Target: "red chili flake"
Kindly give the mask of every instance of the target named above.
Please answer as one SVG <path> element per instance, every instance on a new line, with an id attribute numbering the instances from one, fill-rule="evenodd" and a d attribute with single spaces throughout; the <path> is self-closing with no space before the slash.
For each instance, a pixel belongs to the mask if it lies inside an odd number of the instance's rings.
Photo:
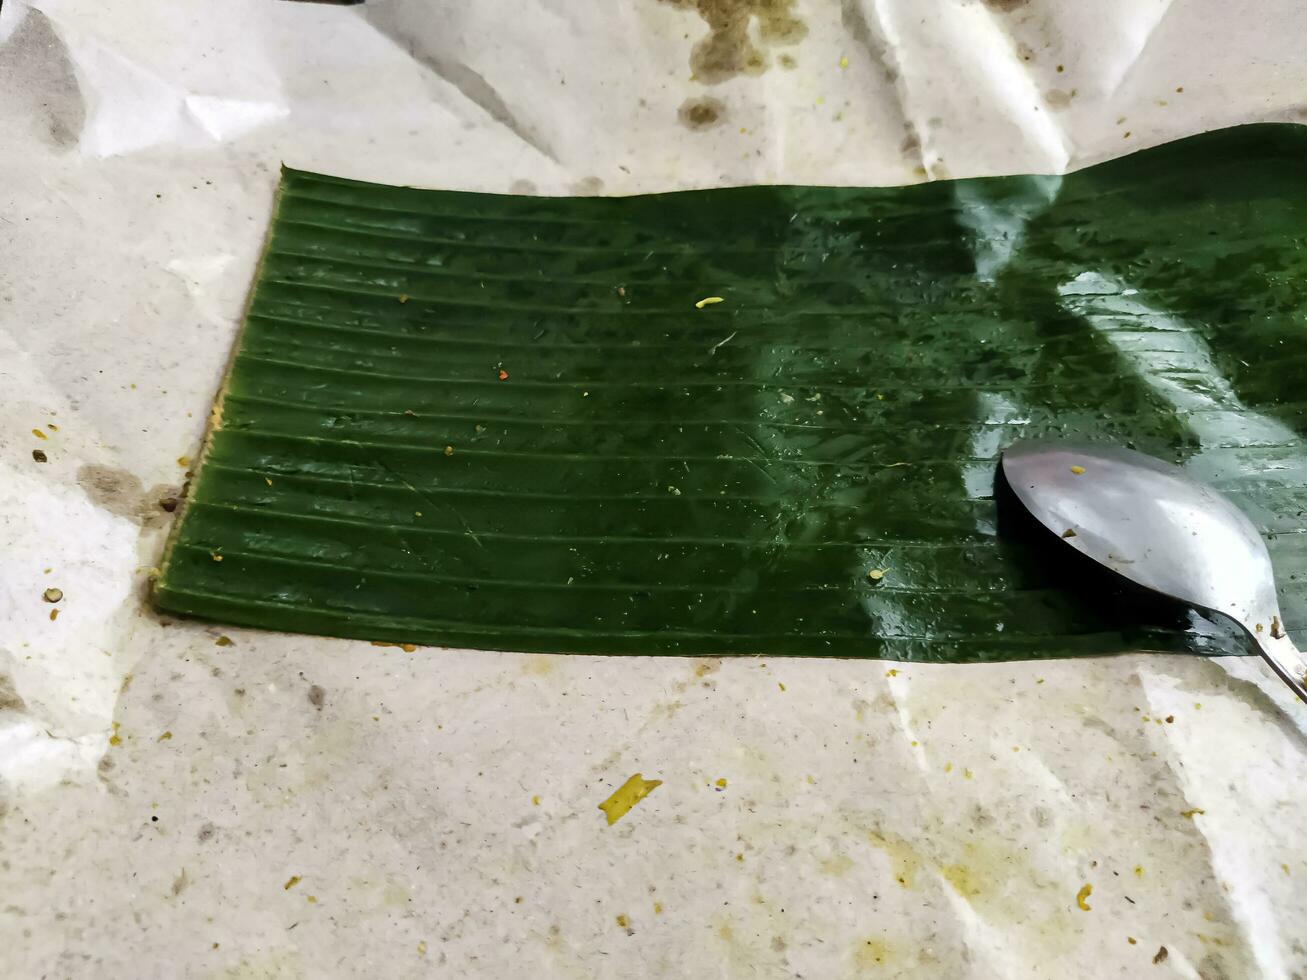
<path id="1" fill-rule="evenodd" d="M 498 376 L 499 380 L 503 381 L 507 380 L 509 376 L 507 371 L 501 368 L 498 371 Z"/>

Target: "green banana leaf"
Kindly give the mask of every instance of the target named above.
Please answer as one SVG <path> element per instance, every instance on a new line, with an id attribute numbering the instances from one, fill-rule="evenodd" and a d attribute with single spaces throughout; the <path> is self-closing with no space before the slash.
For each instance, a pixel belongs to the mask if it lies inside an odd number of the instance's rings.
<path id="1" fill-rule="evenodd" d="M 1150 649 L 1245 653 L 1233 630 L 1195 615 L 1149 622 L 1124 617 L 1110 596 L 1071 589 L 1030 543 L 998 533 L 993 477 L 999 449 L 1022 436 L 1069 435 L 1115 440 L 1180 463 L 1233 497 L 1268 536 L 1288 624 L 1307 624 L 1307 598 L 1297 582 L 1307 568 L 1307 395 L 1307 128 L 1264 124 L 1201 135 L 1062 177 L 989 178 L 880 189 L 767 186 L 619 198 L 538 198 L 385 187 L 286 169 L 265 253 L 213 428 L 155 586 L 159 609 L 233 624 L 376 640 L 529 651 L 665 654 L 758 653 L 974 661 Z"/>

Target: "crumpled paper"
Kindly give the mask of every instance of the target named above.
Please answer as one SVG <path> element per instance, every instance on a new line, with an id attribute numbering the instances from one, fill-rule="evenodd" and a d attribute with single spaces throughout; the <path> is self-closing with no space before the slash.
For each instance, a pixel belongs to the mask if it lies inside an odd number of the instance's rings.
<path id="1" fill-rule="evenodd" d="M 1293 976 L 1304 971 L 1307 716 L 1257 662 L 1135 655 L 1081 662 L 948 667 L 832 661 L 561 658 L 392 648 L 162 621 L 144 602 L 149 577 L 229 353 L 269 213 L 279 163 L 377 181 L 524 193 L 624 193 L 757 182 L 880 184 L 1013 172 L 1055 173 L 1201 130 L 1255 120 L 1307 120 L 1307 7 L 1294 3 L 845 0 L 698 0 L 301 3 L 8 0 L 0 19 L 0 717 L 1 974 L 136 976 L 562 975 L 733 976 Z M 636 771 L 663 784 L 611 829 L 597 806 Z"/>

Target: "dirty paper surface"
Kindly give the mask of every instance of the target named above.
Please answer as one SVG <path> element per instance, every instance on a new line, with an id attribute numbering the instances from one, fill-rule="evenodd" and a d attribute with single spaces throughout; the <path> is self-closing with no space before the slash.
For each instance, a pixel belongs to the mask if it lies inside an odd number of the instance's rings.
<path id="1" fill-rule="evenodd" d="M 946 667 L 839 661 L 560 658 L 389 647 L 162 622 L 142 601 L 171 516 L 160 504 L 179 491 L 228 355 L 268 216 L 279 163 L 376 181 L 496 191 L 611 194 L 760 182 L 891 184 L 947 176 L 1060 171 L 1200 130 L 1260 119 L 1307 120 L 1306 8 L 1294 3 L 753 2 L 749 0 L 314 4 L 8 0 L 0 14 L 0 846 L 0 975 L 164 977 L 475 976 L 1079 976 L 1290 977 L 1307 972 L 1305 720 L 1258 662 L 1135 655 L 1075 662 Z M 610 827 L 600 806 L 637 773 L 660 783 Z"/>

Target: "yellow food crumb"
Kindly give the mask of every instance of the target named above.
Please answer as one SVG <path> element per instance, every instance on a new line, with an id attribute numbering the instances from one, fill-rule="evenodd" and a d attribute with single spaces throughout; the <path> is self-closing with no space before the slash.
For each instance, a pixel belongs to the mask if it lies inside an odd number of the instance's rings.
<path id="1" fill-rule="evenodd" d="M 283 890 L 289 890 L 299 883 L 302 880 L 300 875 L 292 875 L 286 882 L 283 887 Z"/>
<path id="2" fill-rule="evenodd" d="M 542 798 L 538 795 L 533 795 L 532 800 L 532 804 L 539 807 Z"/>
<path id="3" fill-rule="evenodd" d="M 1192 819 L 1193 815 L 1205 814 L 1205 810 L 1201 808 L 1194 808 L 1181 811 L 1180 815 L 1183 817 Z"/>
<path id="4" fill-rule="evenodd" d="M 724 777 L 717 779 L 715 784 L 717 788 L 722 789 L 726 788 L 728 784 L 727 779 Z"/>
<path id="5" fill-rule="evenodd" d="M 973 778 L 973 772 L 968 768 L 964 768 L 963 773 L 964 778 L 969 780 Z"/>
<path id="6" fill-rule="evenodd" d="M 629 925 L 629 920 L 627 915 L 623 914 L 618 914 L 615 918 L 616 923 L 622 928 L 627 928 Z"/>
<path id="7" fill-rule="evenodd" d="M 655 914 L 661 914 L 663 910 L 663 906 L 658 901 L 653 904 L 653 910 Z"/>
<path id="8" fill-rule="evenodd" d="M 944 765 L 943 770 L 946 774 L 952 772 L 953 766 L 951 762 L 948 762 Z"/>
<path id="9" fill-rule="evenodd" d="M 225 635 L 219 635 L 215 641 L 215 645 L 221 647 L 227 647 L 233 645 L 233 641 Z"/>
<path id="10" fill-rule="evenodd" d="M 427 952 L 427 945 L 425 941 L 419 941 L 416 946 L 417 952 L 419 956 L 425 956 Z"/>
<path id="11" fill-rule="evenodd" d="M 1134 945 L 1138 942 L 1134 937 L 1127 936 L 1127 940 L 1129 944 Z"/>
<path id="12" fill-rule="evenodd" d="M 849 61 L 847 57 L 841 57 L 839 63 L 840 69 L 847 69 L 849 65 Z"/>
<path id="13" fill-rule="evenodd" d="M 597 807 L 606 813 L 608 826 L 613 825 L 633 807 L 647 796 L 656 788 L 662 784 L 662 780 L 644 780 L 641 773 L 635 773 L 630 777 L 607 799 Z"/>
<path id="14" fill-rule="evenodd" d="M 52 609 L 49 614 L 49 620 L 53 621 L 57 620 L 59 613 L 59 609 Z"/>
<path id="15" fill-rule="evenodd" d="M 891 668 L 886 671 L 885 676 L 890 677 L 896 677 L 899 673 L 898 669 L 894 668 Z"/>
<path id="16" fill-rule="evenodd" d="M 719 296 L 712 296 L 699 300 L 694 304 L 696 308 L 701 309 L 707 306 L 724 302 L 724 298 Z"/>
<path id="17" fill-rule="evenodd" d="M 264 479 L 267 486 L 272 487 L 273 483 L 270 478 L 265 477 Z"/>
<path id="18" fill-rule="evenodd" d="M 1078 465 L 1074 465 L 1070 467 L 1071 472 L 1076 475 L 1083 475 L 1086 471 L 1084 467 Z"/>
<path id="19" fill-rule="evenodd" d="M 407 294 L 399 294 L 398 301 L 402 304 L 407 302 L 409 298 Z"/>
<path id="20" fill-rule="evenodd" d="M 878 569 L 880 568 L 868 570 L 867 577 L 874 582 L 879 582 L 884 578 L 888 570 L 889 569 Z"/>
<path id="21" fill-rule="evenodd" d="M 215 552 L 211 553 L 211 557 L 214 562 L 219 562 L 223 561 L 223 556 Z"/>
<path id="22" fill-rule="evenodd" d="M 454 447 L 451 445 L 446 445 L 444 448 L 444 454 L 447 456 L 452 456 L 454 453 Z"/>
<path id="23" fill-rule="evenodd" d="M 1076 901 L 1077 905 L 1082 911 L 1090 911 L 1092 907 L 1087 904 L 1086 899 L 1093 893 L 1093 888 L 1091 884 L 1086 883 L 1081 887 L 1076 896 Z"/>
<path id="24" fill-rule="evenodd" d="M 31 431 L 34 436 L 39 439 L 43 440 L 47 440 L 48 438 L 45 433 L 40 430 L 34 427 Z"/>
<path id="25" fill-rule="evenodd" d="M 1136 865 L 1134 869 L 1134 874 L 1138 877 L 1142 878 L 1144 875 L 1144 869 L 1142 865 Z"/>
<path id="26" fill-rule="evenodd" d="M 781 691 L 783 692 L 787 689 L 786 688 L 784 684 L 780 682 L 778 682 L 778 686 Z"/>
<path id="27" fill-rule="evenodd" d="M 171 740 L 173 736 L 171 730 L 166 730 L 158 736 L 156 741 L 161 742 Z"/>
<path id="28" fill-rule="evenodd" d="M 306 895 L 306 901 L 310 904 L 317 904 L 317 897 L 314 895 Z"/>
<path id="29" fill-rule="evenodd" d="M 744 862 L 744 855 L 741 853 L 737 853 L 735 856 L 735 860 L 738 862 Z"/>
<path id="30" fill-rule="evenodd" d="M 177 457 L 176 462 L 178 466 L 184 468 L 189 466 L 191 462 L 190 457 L 184 455 Z"/>

